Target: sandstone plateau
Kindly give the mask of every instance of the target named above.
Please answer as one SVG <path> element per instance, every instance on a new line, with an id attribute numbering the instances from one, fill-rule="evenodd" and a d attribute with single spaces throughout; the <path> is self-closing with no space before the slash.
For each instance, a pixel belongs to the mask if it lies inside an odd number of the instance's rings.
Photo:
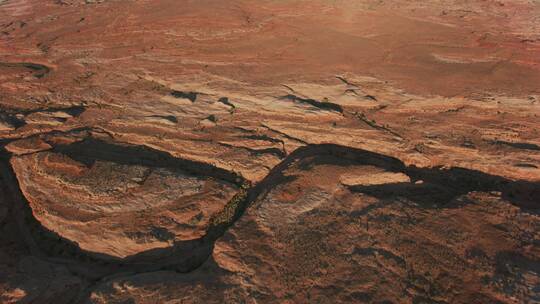
<path id="1" fill-rule="evenodd" d="M 540 303 L 540 0 L 111 0 L 0 0 L 0 303 L 530 303 Z"/>

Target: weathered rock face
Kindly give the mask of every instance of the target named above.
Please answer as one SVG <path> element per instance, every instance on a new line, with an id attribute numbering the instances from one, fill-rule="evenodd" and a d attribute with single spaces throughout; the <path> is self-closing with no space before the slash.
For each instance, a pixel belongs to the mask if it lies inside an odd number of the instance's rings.
<path id="1" fill-rule="evenodd" d="M 45 303 L 205 302 L 254 303 L 528 303 L 540 302 L 540 21 L 539 1 L 371 1 L 235 0 L 229 1 L 117 0 L 0 0 L 0 232 L 0 302 Z"/>
<path id="2" fill-rule="evenodd" d="M 160 159 L 149 152 L 88 139 L 64 148 L 57 148 L 58 152 L 45 151 L 14 157 L 11 162 L 19 180 L 19 184 L 37 219 L 47 228 L 76 243 L 84 250 L 119 257 L 125 257 L 156 248 L 170 247 L 174 242 L 201 238 L 206 233 L 211 217 L 221 211 L 228 202 L 236 193 L 236 187 L 231 182 L 204 176 L 204 172 L 185 171 L 196 168 L 196 164 L 184 169 L 183 163 L 172 157 Z"/>
<path id="3" fill-rule="evenodd" d="M 118 303 L 130 299 L 143 303 L 150 294 L 160 293 L 164 302 L 177 298 L 190 302 L 236 303 L 241 298 L 248 302 L 279 303 L 345 303 L 358 302 L 455 303 L 538 302 L 539 266 L 539 253 L 534 243 L 540 229 L 537 216 L 519 207 L 518 201 L 509 201 L 498 191 L 485 192 L 490 187 L 499 187 L 486 177 L 475 184 L 475 173 L 438 170 L 418 172 L 410 168 L 402 168 L 393 160 L 354 151 L 346 151 L 356 159 L 344 158 L 343 149 L 317 150 L 294 160 L 283 171 L 276 172 L 263 182 L 267 192 L 254 201 L 242 218 L 216 244 L 212 258 L 200 269 L 188 275 L 153 273 L 114 280 L 99 287 L 91 296 L 91 303 Z M 353 175 L 359 179 L 354 185 L 342 183 L 344 179 L 350 180 Z M 367 176 L 379 177 L 376 185 L 362 178 Z M 411 181 L 400 178 L 409 174 Z M 466 193 L 461 187 L 472 187 Z"/>
<path id="4" fill-rule="evenodd" d="M 3 205 L 0 209 L 0 260 L 0 303 L 59 303 L 66 304 L 73 303 L 84 289 L 85 285 L 84 280 L 70 272 L 68 268 L 61 264 L 49 262 L 32 254 L 32 250 L 27 246 L 24 236 L 20 234 L 16 220 L 22 220 L 9 203 L 13 201 L 12 190 L 7 186 L 10 184 L 3 173 L 0 185 L 0 201 Z M 0 165 L 1 171 L 6 172 L 4 165 Z"/>

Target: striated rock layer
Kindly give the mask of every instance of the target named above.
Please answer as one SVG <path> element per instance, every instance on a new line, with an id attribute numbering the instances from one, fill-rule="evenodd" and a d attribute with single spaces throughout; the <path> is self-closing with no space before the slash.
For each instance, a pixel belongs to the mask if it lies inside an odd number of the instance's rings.
<path id="1" fill-rule="evenodd" d="M 540 303 L 540 2 L 525 0 L 491 1 L 251 0 L 128 0 L 0 0 L 0 303 Z"/>
<path id="2" fill-rule="evenodd" d="M 49 229 L 68 239 L 77 243 L 82 249 L 114 256 L 124 257 L 155 248 L 165 247 L 177 241 L 195 239 L 203 236 L 211 216 L 221 211 L 236 192 L 234 184 L 183 170 L 182 163 L 173 158 L 167 159 L 152 159 L 153 154 L 128 147 L 116 146 L 107 143 L 85 139 L 85 141 L 63 148 L 58 148 L 59 153 L 46 151 L 28 154 L 12 158 L 11 162 L 18 177 L 21 190 L 29 202 L 37 219 Z M 198 164 L 190 164 L 194 169 Z"/>
<path id="3" fill-rule="evenodd" d="M 331 146 L 306 150 L 263 181 L 266 192 L 255 200 L 246 213 L 216 244 L 212 257 L 204 266 L 186 276 L 163 271 L 112 280 L 99 286 L 90 297 L 90 303 L 121 303 L 130 299 L 144 303 L 150 294 L 158 293 L 164 302 L 178 298 L 188 302 L 219 303 L 223 302 L 271 303 L 298 302 L 321 303 L 382 302 L 443 303 L 485 303 L 538 301 L 539 268 L 539 253 L 534 243 L 540 228 L 537 216 L 523 209 L 518 200 L 504 198 L 513 186 L 474 171 L 406 168 L 394 159 L 359 151 Z M 377 185 L 360 179 L 366 176 L 377 178 Z M 353 175 L 359 178 L 358 182 L 343 184 Z M 408 181 L 395 176 L 409 176 Z"/>

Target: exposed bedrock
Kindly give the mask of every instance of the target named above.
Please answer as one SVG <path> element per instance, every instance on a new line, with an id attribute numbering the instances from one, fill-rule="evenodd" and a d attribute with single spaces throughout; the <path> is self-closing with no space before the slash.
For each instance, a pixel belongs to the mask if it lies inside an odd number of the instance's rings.
<path id="1" fill-rule="evenodd" d="M 233 215 L 229 209 L 243 199 L 247 182 L 242 177 L 214 166 L 173 157 L 167 153 L 144 147 L 115 143 L 93 138 L 86 138 L 65 144 L 55 144 L 51 142 L 50 149 L 11 157 L 15 179 L 9 170 L 4 170 L 4 177 L 14 188 L 18 213 L 24 220 L 20 225 L 30 236 L 38 253 L 62 259 L 79 267 L 95 267 L 89 271 L 98 276 L 119 271 L 141 271 L 166 267 L 187 270 L 194 267 L 208 256 L 213 240 L 220 235 L 220 229 L 230 223 Z"/>
<path id="2" fill-rule="evenodd" d="M 87 298 L 89 303 L 123 303 L 128 300 L 144 304 L 151 294 L 159 294 L 161 302 L 180 298 L 187 303 L 364 303 L 464 303 L 537 302 L 540 283 L 540 257 L 538 245 L 538 201 L 530 204 L 529 199 L 538 200 L 531 191 L 537 191 L 538 184 L 528 185 L 465 169 L 422 169 L 404 166 L 399 160 L 371 152 L 332 145 L 318 145 L 300 148 L 274 169 L 250 194 L 250 205 L 242 217 L 216 243 L 211 258 L 198 269 L 188 274 L 156 272 L 113 279 L 99 284 Z M 513 196 L 514 191 L 523 194 Z"/>
<path id="3" fill-rule="evenodd" d="M 32 254 L 32 239 L 21 233 L 20 227 L 24 219 L 13 207 L 12 184 L 6 182 L 4 173 L 0 178 L 0 259 L 2 263 L 0 270 L 0 303 L 51 303 L 68 304 L 73 303 L 84 289 L 85 285 L 84 279 L 74 274 L 65 266 Z M 0 166 L 1 173 L 10 172 L 3 160 Z"/>
<path id="4" fill-rule="evenodd" d="M 180 1 L 176 0 L 0 0 L 0 303 L 76 304 L 83 303 L 405 303 L 540 303 L 540 17 L 540 1 L 430 0 L 227 0 Z"/>
<path id="5" fill-rule="evenodd" d="M 535 300 L 540 281 L 540 258 L 538 254 L 538 183 L 515 181 L 463 168 L 420 168 L 405 165 L 398 159 L 373 152 L 331 144 L 303 146 L 291 153 L 260 182 L 252 186 L 240 176 L 211 165 L 174 157 L 166 152 L 89 137 L 63 144 L 50 142 L 51 149 L 11 157 L 14 175 L 6 168 L 3 179 L 19 191 L 14 213 L 34 254 L 56 262 L 92 280 L 104 278 L 96 287 L 82 293 L 82 297 L 97 303 L 115 303 L 130 299 L 140 302 L 158 287 L 163 298 L 182 292 L 190 302 L 252 300 L 280 303 L 287 300 L 298 302 L 307 299 L 323 302 L 371 301 L 378 298 L 397 302 L 402 296 L 412 302 L 433 301 L 444 303 L 479 301 L 504 301 L 513 297 L 523 300 Z M 188 274 L 151 271 L 194 271 Z M 124 274 L 117 279 L 103 277 L 111 274 Z M 110 286 L 131 286 L 125 289 Z"/>

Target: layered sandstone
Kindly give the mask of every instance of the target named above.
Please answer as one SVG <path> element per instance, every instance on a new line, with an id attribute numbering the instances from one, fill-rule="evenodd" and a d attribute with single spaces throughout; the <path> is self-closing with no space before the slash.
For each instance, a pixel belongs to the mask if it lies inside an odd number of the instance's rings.
<path id="1" fill-rule="evenodd" d="M 540 301 L 539 211 L 540 185 L 540 2 L 524 0 L 492 1 L 324 1 L 291 1 L 63 0 L 0 0 L 0 127 L 1 163 L 0 212 L 0 302 L 13 303 L 160 303 L 164 302 L 331 303 L 532 303 Z"/>

